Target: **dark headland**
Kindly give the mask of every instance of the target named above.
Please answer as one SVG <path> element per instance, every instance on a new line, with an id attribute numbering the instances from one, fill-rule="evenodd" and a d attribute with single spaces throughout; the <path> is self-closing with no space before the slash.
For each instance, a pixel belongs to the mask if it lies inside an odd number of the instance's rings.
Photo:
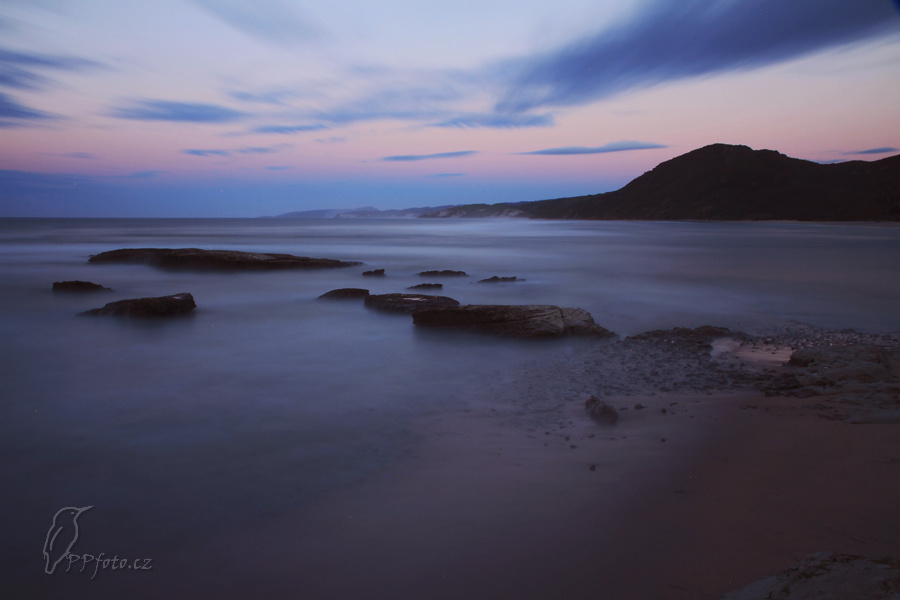
<path id="1" fill-rule="evenodd" d="M 460 205 L 421 215 L 427 218 L 503 216 L 542 219 L 611 220 L 724 220 L 865 221 L 900 221 L 900 155 L 873 161 L 850 161 L 834 164 L 822 164 L 789 157 L 772 150 L 756 150 L 740 145 L 712 144 L 666 161 L 635 179 L 619 190 L 592 195 L 528 202 Z"/>

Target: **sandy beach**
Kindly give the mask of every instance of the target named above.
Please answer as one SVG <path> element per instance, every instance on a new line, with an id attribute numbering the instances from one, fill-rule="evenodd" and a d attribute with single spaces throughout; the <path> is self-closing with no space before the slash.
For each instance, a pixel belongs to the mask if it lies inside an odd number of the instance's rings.
<path id="1" fill-rule="evenodd" d="M 658 363 L 659 344 L 653 343 L 633 365 L 647 378 L 631 385 L 624 370 L 601 378 L 628 391 L 603 398 L 619 410 L 615 425 L 594 422 L 584 413 L 584 387 L 597 389 L 596 359 L 636 348 L 580 346 L 561 348 L 561 362 L 510 373 L 473 395 L 463 410 L 422 418 L 415 427 L 421 439 L 416 455 L 404 458 L 404 466 L 260 529 L 254 525 L 184 551 L 184 560 L 215 559 L 225 576 L 215 581 L 194 581 L 196 590 L 222 597 L 264 596 L 334 598 L 633 598 L 712 599 L 792 566 L 813 552 L 845 553 L 875 558 L 900 555 L 900 441 L 895 424 L 850 424 L 834 411 L 835 394 L 813 398 L 770 394 L 735 383 L 741 372 L 760 383 L 793 373 L 784 363 L 792 352 L 777 340 L 742 342 L 727 338 L 707 347 L 684 343 L 668 363 Z M 674 384 L 668 393 L 650 391 L 659 384 L 648 374 L 663 367 L 681 369 L 695 390 Z M 705 380 L 692 379 L 686 365 L 704 353 Z"/>

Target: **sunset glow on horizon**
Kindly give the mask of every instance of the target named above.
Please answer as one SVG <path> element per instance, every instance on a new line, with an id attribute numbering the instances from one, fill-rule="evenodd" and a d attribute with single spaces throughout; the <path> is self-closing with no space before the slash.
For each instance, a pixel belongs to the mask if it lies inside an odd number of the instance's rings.
<path id="1" fill-rule="evenodd" d="M 662 1 L 516 0 L 435 2 L 335 0 L 325 5 L 297 0 L 162 0 L 151 3 L 82 2 L 6 0 L 0 14 L 0 217 L 251 217 L 322 208 L 386 208 L 525 201 L 614 190 L 663 161 L 711 143 L 743 144 L 813 161 L 876 160 L 900 151 L 900 9 L 892 0 L 800 0 Z"/>

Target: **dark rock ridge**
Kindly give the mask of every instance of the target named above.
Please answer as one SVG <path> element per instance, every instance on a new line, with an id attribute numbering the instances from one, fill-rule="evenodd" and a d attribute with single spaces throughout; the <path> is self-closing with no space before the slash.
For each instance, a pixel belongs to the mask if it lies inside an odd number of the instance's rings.
<path id="1" fill-rule="evenodd" d="M 476 283 L 500 283 L 507 282 L 526 281 L 523 279 L 521 279 L 515 276 L 506 277 L 496 276 L 492 276 L 492 277 L 480 280 Z"/>
<path id="2" fill-rule="evenodd" d="M 385 269 L 377 269 L 368 271 L 364 271 L 362 274 L 363 276 L 372 277 L 385 277 Z"/>
<path id="3" fill-rule="evenodd" d="M 70 281 L 54 282 L 52 288 L 54 292 L 84 292 L 107 291 L 112 291 L 111 289 L 99 284 L 91 282 L 76 280 L 72 280 Z"/>
<path id="4" fill-rule="evenodd" d="M 112 263 L 122 263 L 145 264 L 168 269 L 217 270 L 261 270 L 338 268 L 358 265 L 363 263 L 318 258 L 300 257 L 288 254 L 256 253 L 228 250 L 205 250 L 193 248 L 173 249 L 139 248 L 141 249 L 122 249 L 105 252 L 91 257 L 88 262 L 97 264 Z"/>
<path id="5" fill-rule="evenodd" d="M 340 288 L 325 293 L 318 297 L 318 299 L 335 299 L 339 300 L 352 299 L 360 299 L 369 296 L 369 290 L 358 288 Z"/>
<path id="6" fill-rule="evenodd" d="M 83 315 L 105 315 L 139 317 L 166 317 L 186 314 L 191 312 L 196 306 L 193 296 L 189 293 L 180 293 L 169 296 L 129 299 L 108 303 L 104 307 L 91 310 L 81 313 Z"/>
<path id="7" fill-rule="evenodd" d="M 455 307 L 459 305 L 458 301 L 448 297 L 417 294 L 390 293 L 392 294 L 370 295 L 365 298 L 365 306 L 378 310 L 416 315 L 420 310 L 433 309 L 443 309 Z"/>
<path id="8" fill-rule="evenodd" d="M 613 333 L 596 324 L 589 312 L 576 308 L 562 308 L 551 305 L 468 305 L 459 307 L 437 310 L 420 310 L 413 315 L 415 325 L 425 327 L 448 328 L 480 332 L 503 336 L 526 338 L 547 337 L 559 337 L 567 335 L 599 337 L 615 337 Z"/>
<path id="9" fill-rule="evenodd" d="M 447 270 L 430 270 L 418 273 L 418 276 L 425 277 L 468 277 L 467 273 L 463 271 Z"/>
<path id="10" fill-rule="evenodd" d="M 428 217 L 486 217 L 509 216 L 546 219 L 623 220 L 788 220 L 813 221 L 900 221 L 900 155 L 873 161 L 851 161 L 835 164 L 821 164 L 789 157 L 772 150 L 756 150 L 740 145 L 713 144 L 666 161 L 616 191 L 592 195 L 539 201 L 485 205 L 462 205 L 424 215 Z"/>

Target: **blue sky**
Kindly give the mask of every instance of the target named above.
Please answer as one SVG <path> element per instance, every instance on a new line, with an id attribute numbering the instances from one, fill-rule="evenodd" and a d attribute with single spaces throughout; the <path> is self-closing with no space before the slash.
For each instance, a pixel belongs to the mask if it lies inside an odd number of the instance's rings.
<path id="1" fill-rule="evenodd" d="M 710 143 L 745 144 L 815 161 L 873 160 L 897 153 L 900 137 L 900 11 L 891 0 L 554 1 L 513 0 L 436 2 L 331 0 L 327 3 L 281 0 L 159 0 L 149 3 L 109 1 L 3 0 L 0 17 L 0 216 L 259 216 L 306 209 L 369 206 L 384 208 L 541 199 L 614 190 L 662 161 Z"/>

